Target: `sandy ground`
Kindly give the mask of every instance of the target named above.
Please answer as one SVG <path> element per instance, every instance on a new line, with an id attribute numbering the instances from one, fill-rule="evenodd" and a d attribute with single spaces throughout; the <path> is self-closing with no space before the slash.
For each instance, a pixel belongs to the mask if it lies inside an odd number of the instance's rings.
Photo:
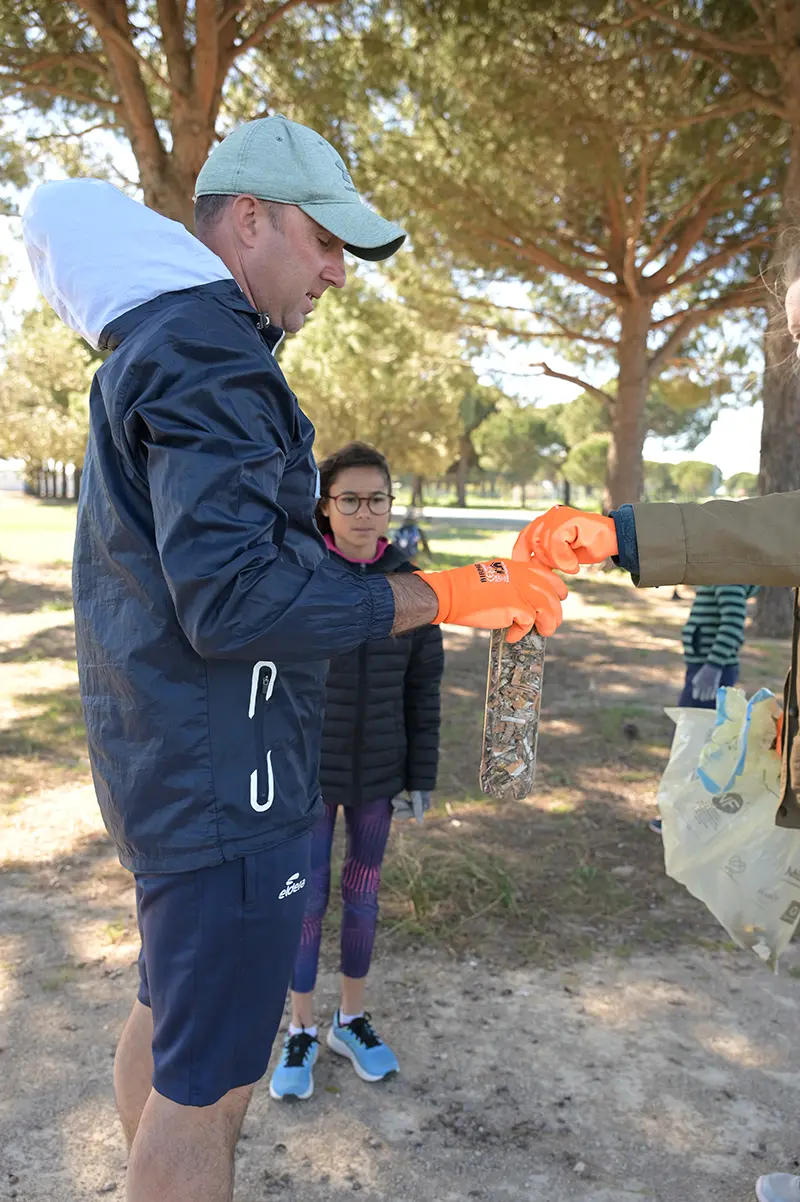
<path id="1" fill-rule="evenodd" d="M 745 1202 L 759 1173 L 794 1168 L 800 1148 L 800 947 L 791 948 L 776 979 L 749 954 L 735 950 L 699 904 L 663 875 L 659 841 L 646 830 L 655 785 L 668 753 L 671 727 L 661 712 L 680 676 L 679 628 L 689 602 L 672 603 L 668 593 L 642 595 L 599 577 L 572 593 L 568 623 L 548 650 L 537 791 L 527 803 L 492 808 L 476 792 L 486 657 L 485 640 L 449 631 L 441 785 L 435 810 L 421 834 L 393 833 L 383 892 L 384 917 L 368 994 L 376 1025 L 400 1055 L 401 1076 L 385 1085 L 369 1086 L 323 1048 L 311 1101 L 290 1106 L 270 1102 L 265 1082 L 257 1088 L 238 1151 L 237 1202 L 341 1202 L 356 1193 L 366 1202 L 456 1202 L 462 1199 L 608 1202 L 636 1198 L 681 1202 Z M 113 1048 L 135 993 L 138 946 L 131 885 L 101 826 L 88 776 L 75 671 L 68 568 L 58 562 L 50 568 L 4 568 L 0 588 L 0 1200 L 79 1202 L 104 1194 L 124 1197 L 125 1148 L 114 1110 L 111 1082 Z M 745 653 L 746 686 L 779 685 L 786 649 L 752 642 Z M 319 999 L 324 1028 L 337 999 L 335 975 L 321 976 Z M 329 932 L 325 963 L 336 962 Z"/>
<path id="2" fill-rule="evenodd" d="M 359 1191 L 364 1200 L 544 1199 L 601 1202 L 630 1198 L 732 1202 L 751 1197 L 753 1177 L 770 1168 L 792 1168 L 798 1148 L 798 987 L 790 972 L 776 979 L 745 953 L 687 948 L 625 958 L 601 953 L 563 971 L 452 955 L 424 946 L 412 955 L 381 955 L 375 967 L 370 992 L 379 1027 L 401 1056 L 402 1074 L 385 1085 L 369 1086 L 326 1050 L 320 1057 L 313 1099 L 293 1106 L 273 1103 L 263 1082 L 256 1091 L 238 1152 L 237 1202 L 278 1195 L 287 1202 L 340 1201 Z M 0 913 L 4 947 L 0 1047 L 0 1196 L 34 1202 L 76 1202 L 99 1194 L 124 1193 L 125 1148 L 113 1109 L 110 1059 L 135 989 L 136 938 L 129 881 L 112 856 L 99 823 L 90 788 L 31 796 L 14 816 L 5 842 L 16 853 L 3 874 Z M 327 972 L 320 982 L 320 1014 L 335 1006 L 335 977 Z"/>

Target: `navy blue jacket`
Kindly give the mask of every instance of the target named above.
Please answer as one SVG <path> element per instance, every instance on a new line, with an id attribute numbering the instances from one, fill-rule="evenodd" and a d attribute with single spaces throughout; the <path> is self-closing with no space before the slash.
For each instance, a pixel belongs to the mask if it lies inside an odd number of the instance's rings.
<path id="1" fill-rule="evenodd" d="M 149 872 L 191 870 L 272 846 L 304 832 L 319 813 L 318 774 L 326 660 L 365 641 L 387 637 L 395 615 L 391 590 L 383 575 L 360 576 L 331 561 L 313 519 L 318 477 L 312 453 L 313 427 L 301 411 L 271 351 L 280 334 L 251 307 L 233 280 L 222 280 L 163 294 L 111 321 L 98 341 L 114 351 L 97 373 L 90 396 L 90 432 L 79 507 L 73 574 L 79 672 L 92 768 L 102 814 L 126 868 Z"/>

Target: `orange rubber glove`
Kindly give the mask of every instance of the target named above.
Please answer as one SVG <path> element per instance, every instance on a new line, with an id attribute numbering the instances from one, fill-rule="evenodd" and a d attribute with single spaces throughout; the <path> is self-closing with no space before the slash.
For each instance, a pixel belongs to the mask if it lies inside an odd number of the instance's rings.
<path id="1" fill-rule="evenodd" d="M 580 564 L 599 563 L 619 552 L 614 519 L 564 506 L 555 506 L 525 527 L 516 540 L 512 554 L 514 561 L 525 561 L 532 558 L 549 568 L 555 568 L 568 574 L 578 573 Z"/>
<path id="2" fill-rule="evenodd" d="M 563 580 L 538 564 L 496 560 L 438 572 L 416 572 L 436 593 L 440 605 L 434 624 L 445 622 L 484 629 L 508 629 L 507 641 L 514 644 L 535 626 L 543 636 L 553 635 L 563 618 L 561 603 L 568 591 Z"/>

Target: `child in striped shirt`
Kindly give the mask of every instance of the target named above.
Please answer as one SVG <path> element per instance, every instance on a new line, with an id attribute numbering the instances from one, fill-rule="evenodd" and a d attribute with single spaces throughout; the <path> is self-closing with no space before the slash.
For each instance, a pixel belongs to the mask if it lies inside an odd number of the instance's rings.
<path id="1" fill-rule="evenodd" d="M 758 586 L 738 585 L 699 585 L 682 635 L 686 673 L 684 686 L 678 706 L 715 709 L 718 687 L 734 686 L 739 676 L 739 653 L 743 642 L 747 600 L 758 591 Z"/>
<path id="2" fill-rule="evenodd" d="M 758 592 L 758 586 L 734 585 L 701 585 L 696 587 L 696 595 L 682 633 L 686 672 L 684 686 L 678 702 L 681 707 L 715 709 L 718 687 L 734 686 L 739 676 L 739 652 L 744 639 L 747 600 Z M 650 820 L 649 827 L 654 833 L 662 834 L 662 819 L 657 817 Z"/>

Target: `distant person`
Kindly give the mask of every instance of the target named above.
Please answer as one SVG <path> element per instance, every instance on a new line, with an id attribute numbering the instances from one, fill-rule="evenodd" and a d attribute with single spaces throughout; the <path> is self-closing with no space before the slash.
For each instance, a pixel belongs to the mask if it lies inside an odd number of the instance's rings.
<path id="1" fill-rule="evenodd" d="M 376 928 L 382 863 L 394 812 L 421 822 L 435 784 L 439 751 L 440 687 L 444 661 L 440 627 L 428 625 L 403 635 L 371 639 L 354 650 L 332 657 L 328 674 L 321 751 L 320 779 L 324 811 L 312 829 L 309 889 L 299 951 L 294 964 L 291 998 L 292 1015 L 281 1058 L 269 1086 L 273 1099 L 308 1099 L 314 1091 L 313 1069 L 320 1047 L 313 1009 L 323 919 L 329 899 L 333 834 L 340 805 L 343 809 L 347 840 L 341 883 L 343 908 L 340 941 L 341 1000 L 328 1030 L 327 1042 L 332 1051 L 349 1059 L 360 1079 L 373 1083 L 399 1070 L 397 1056 L 377 1033 L 363 1005 Z M 316 519 L 333 558 L 348 575 L 372 577 L 414 572 L 414 565 L 386 537 L 391 508 L 391 477 L 386 458 L 371 446 L 352 442 L 320 464 L 320 498 Z"/>
<path id="2" fill-rule="evenodd" d="M 407 510 L 402 524 L 395 533 L 392 544 L 410 560 L 414 558 L 421 549 L 426 555 L 431 555 L 430 547 L 420 524 L 418 511 L 412 507 Z"/>
<path id="3" fill-rule="evenodd" d="M 685 682 L 678 701 L 680 707 L 715 709 L 718 688 L 735 686 L 740 674 L 739 655 L 744 640 L 747 600 L 758 592 L 758 585 L 699 585 L 687 620 L 682 630 L 685 666 Z M 654 818 L 649 824 L 651 830 L 660 834 L 662 829 L 661 818 Z"/>
<path id="4" fill-rule="evenodd" d="M 686 668 L 684 686 L 678 702 L 678 706 L 715 709 L 718 688 L 735 686 L 740 674 L 740 652 L 744 641 L 747 601 L 759 591 L 758 585 L 729 584 L 725 585 L 699 585 L 687 620 L 682 631 L 682 638 Z"/>

